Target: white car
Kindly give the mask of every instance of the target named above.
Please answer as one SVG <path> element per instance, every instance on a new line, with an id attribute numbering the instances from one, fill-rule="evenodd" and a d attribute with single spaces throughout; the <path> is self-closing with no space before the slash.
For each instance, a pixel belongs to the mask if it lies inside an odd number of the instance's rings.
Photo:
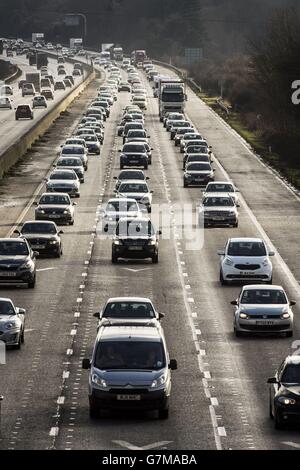
<path id="1" fill-rule="evenodd" d="M 13 106 L 12 103 L 11 99 L 7 96 L 0 96 L 0 108 L 3 109 L 12 109 Z"/>
<path id="2" fill-rule="evenodd" d="M 246 334 L 264 333 L 275 334 L 282 334 L 290 338 L 293 334 L 293 325 L 294 315 L 291 307 L 295 305 L 296 301 L 289 301 L 284 289 L 280 286 L 247 285 L 243 287 L 238 298 L 230 303 L 235 306 L 234 321 L 234 331 L 237 338 Z"/>
<path id="3" fill-rule="evenodd" d="M 60 152 L 60 157 L 80 157 L 81 160 L 85 170 L 89 169 L 88 168 L 88 158 L 87 147 L 83 145 L 73 144 L 68 144 L 63 146 Z"/>
<path id="4" fill-rule="evenodd" d="M 235 200 L 236 204 L 239 202 L 239 191 L 231 181 L 216 181 L 208 183 L 204 191 L 203 196 L 213 196 L 216 194 L 225 193 L 229 195 Z"/>
<path id="5" fill-rule="evenodd" d="M 132 198 L 123 198 L 113 198 L 108 201 L 106 205 L 105 209 L 101 210 L 102 221 L 103 231 L 112 234 L 114 233 L 116 225 L 120 218 L 129 217 L 141 217 L 142 213 L 140 208 L 136 200 Z"/>
<path id="6" fill-rule="evenodd" d="M 272 277 L 273 269 L 270 257 L 275 255 L 275 252 L 269 251 L 264 240 L 257 238 L 232 238 L 228 240 L 224 250 L 218 251 L 218 253 L 221 257 L 220 264 L 220 281 L 223 286 L 232 282 L 240 281 L 253 282 L 251 281 L 262 282 L 272 284 Z"/>
<path id="7" fill-rule="evenodd" d="M 121 182 L 121 183 L 117 190 L 115 190 L 116 194 L 116 197 L 121 198 L 130 198 L 135 199 L 138 204 L 139 204 L 141 208 L 147 210 L 150 214 L 151 210 L 152 196 L 153 191 L 150 190 L 146 181 L 138 180 L 132 180 L 128 181 L 126 180 Z"/>

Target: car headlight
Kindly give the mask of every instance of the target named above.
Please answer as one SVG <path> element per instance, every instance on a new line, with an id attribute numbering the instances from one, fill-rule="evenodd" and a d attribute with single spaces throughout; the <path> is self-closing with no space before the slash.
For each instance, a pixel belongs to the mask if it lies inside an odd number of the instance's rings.
<path id="1" fill-rule="evenodd" d="M 66 214 L 70 213 L 70 211 L 71 210 L 67 209 L 66 210 L 65 209 L 63 213 Z"/>
<path id="2" fill-rule="evenodd" d="M 153 381 L 151 385 L 152 390 L 153 389 L 158 388 L 163 385 L 164 385 L 166 381 L 166 377 L 165 375 L 161 375 L 160 377 L 154 380 Z"/>
<path id="3" fill-rule="evenodd" d="M 49 243 L 50 244 L 54 245 L 59 243 L 58 242 L 57 240 L 50 240 Z"/>
<path id="4" fill-rule="evenodd" d="M 234 211 L 230 211 L 229 214 L 231 216 L 235 216 L 236 214 L 236 212 Z"/>
<path id="5" fill-rule="evenodd" d="M 148 245 L 152 245 L 152 246 L 156 244 L 156 239 L 155 238 L 151 238 L 148 242 Z"/>
<path id="6" fill-rule="evenodd" d="M 6 329 L 9 329 L 7 330 L 15 328 L 17 326 L 15 322 L 10 322 L 5 325 Z"/>
<path id="7" fill-rule="evenodd" d="M 231 266 L 235 263 L 229 258 L 226 258 L 225 260 L 225 264 L 229 266 Z"/>
<path id="8" fill-rule="evenodd" d="M 282 396 L 278 398 L 278 402 L 285 405 L 292 405 L 296 404 L 296 400 L 286 397 Z"/>
<path id="9" fill-rule="evenodd" d="M 45 212 L 43 209 L 39 208 L 37 208 L 37 212 L 44 214 Z"/>
<path id="10" fill-rule="evenodd" d="M 269 262 L 268 258 L 264 259 L 264 260 L 262 264 L 264 267 L 268 266 Z"/>
<path id="11" fill-rule="evenodd" d="M 247 314 L 242 312 L 241 312 L 239 316 L 241 319 L 248 319 L 249 318 Z"/>
<path id="12" fill-rule="evenodd" d="M 108 388 L 107 387 L 107 384 L 105 380 L 97 375 L 98 374 L 92 374 L 92 382 L 98 386 L 104 389 Z"/>
<path id="13" fill-rule="evenodd" d="M 21 265 L 21 269 L 26 269 L 31 268 L 32 264 L 32 262 L 33 261 L 29 260 L 27 261 Z"/>
<path id="14" fill-rule="evenodd" d="M 115 239 L 113 243 L 116 245 L 121 245 L 121 243 L 119 239 Z"/>
<path id="15" fill-rule="evenodd" d="M 290 314 L 287 312 L 286 312 L 281 315 L 281 319 L 289 319 L 290 318 Z"/>

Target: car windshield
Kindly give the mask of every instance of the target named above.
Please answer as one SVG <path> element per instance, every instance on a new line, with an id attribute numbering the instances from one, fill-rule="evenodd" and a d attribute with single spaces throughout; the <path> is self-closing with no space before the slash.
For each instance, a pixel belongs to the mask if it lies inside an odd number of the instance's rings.
<path id="1" fill-rule="evenodd" d="M 200 153 L 207 154 L 208 152 L 208 148 L 205 146 L 189 146 L 187 150 L 187 153 L 190 154 L 202 154 Z"/>
<path id="2" fill-rule="evenodd" d="M 57 195 L 53 194 L 53 195 L 48 194 L 41 197 L 39 204 L 44 205 L 66 205 L 70 204 L 70 201 L 69 196 L 65 195 Z"/>
<path id="3" fill-rule="evenodd" d="M 203 201 L 203 205 L 206 206 L 213 206 L 230 207 L 234 206 L 234 203 L 232 199 L 228 197 L 205 197 Z"/>
<path id="4" fill-rule="evenodd" d="M 137 171 L 138 172 L 130 171 L 125 171 L 121 173 L 120 174 L 118 178 L 118 179 L 122 180 L 133 179 L 138 179 L 143 180 L 145 179 L 145 175 L 141 172 Z"/>
<path id="5" fill-rule="evenodd" d="M 112 201 L 108 203 L 106 209 L 107 212 L 128 212 L 137 211 L 138 209 L 137 204 L 129 201 Z"/>
<path id="6" fill-rule="evenodd" d="M 187 136 L 186 134 L 183 138 L 185 140 L 194 140 L 201 139 L 201 136 L 198 134 L 189 134 L 189 132 Z"/>
<path id="7" fill-rule="evenodd" d="M 189 164 L 191 162 L 205 162 L 209 163 L 209 156 L 207 155 L 189 155 L 187 160 L 187 164 Z"/>
<path id="8" fill-rule="evenodd" d="M 21 233 L 24 234 L 33 234 L 37 233 L 42 234 L 42 233 L 47 234 L 56 234 L 57 232 L 56 227 L 51 223 L 25 223 L 22 228 Z"/>
<path id="9" fill-rule="evenodd" d="M 152 306 L 150 302 L 112 302 L 107 304 L 103 313 L 103 317 L 108 318 L 132 318 L 137 319 L 144 318 L 148 318 L 150 319 L 155 318 L 155 313 Z"/>
<path id="10" fill-rule="evenodd" d="M 116 228 L 116 235 L 120 236 L 139 237 L 147 237 L 155 235 L 154 228 L 150 220 L 129 220 L 131 221 L 125 220 L 121 220 L 118 224 Z"/>
<path id="11" fill-rule="evenodd" d="M 199 162 L 201 163 L 192 163 L 187 166 L 187 171 L 211 171 L 211 168 L 209 164 L 207 163 L 203 163 Z"/>
<path id="12" fill-rule="evenodd" d="M 84 153 L 84 147 L 64 147 L 62 150 L 62 154 L 67 155 L 73 154 L 80 155 Z"/>
<path id="13" fill-rule="evenodd" d="M 11 256 L 26 255 L 30 254 L 28 249 L 27 244 L 21 241 L 0 241 L 0 256 Z"/>
<path id="14" fill-rule="evenodd" d="M 286 383 L 300 384 L 300 363 L 298 364 L 287 364 L 284 370 L 281 378 L 281 382 Z"/>
<path id="15" fill-rule="evenodd" d="M 190 130 L 190 128 L 181 128 L 180 130 L 180 127 L 177 131 L 177 132 L 178 135 L 182 135 L 188 133 Z"/>
<path id="16" fill-rule="evenodd" d="M 208 185 L 206 189 L 206 192 L 234 192 L 234 189 L 232 185 L 231 184 L 221 183 L 223 184 L 216 183 L 212 183 Z"/>
<path id="17" fill-rule="evenodd" d="M 233 256 L 244 256 L 246 257 L 251 256 L 255 257 L 266 256 L 267 254 L 265 246 L 263 242 L 259 242 L 243 241 L 239 242 L 235 241 L 234 242 L 230 242 L 228 248 L 228 255 Z"/>
<path id="18" fill-rule="evenodd" d="M 119 190 L 121 192 L 131 192 L 142 193 L 146 193 L 149 191 L 147 185 L 148 184 L 138 183 L 121 183 Z"/>
<path id="19" fill-rule="evenodd" d="M 50 180 L 73 180 L 77 179 L 76 174 L 71 172 L 56 172 L 50 175 Z"/>
<path id="20" fill-rule="evenodd" d="M 268 289 L 249 289 L 244 291 L 242 295 L 241 302 L 243 304 L 287 304 L 287 299 L 284 292 L 282 290 Z"/>
<path id="21" fill-rule="evenodd" d="M 141 130 L 130 130 L 128 133 L 128 137 L 146 137 L 146 132 Z"/>
<path id="22" fill-rule="evenodd" d="M 144 145 L 135 145 L 132 144 L 128 145 L 124 145 L 123 150 L 124 153 L 132 153 L 130 152 L 144 153 L 145 150 Z"/>
<path id="23" fill-rule="evenodd" d="M 94 135 L 86 135 L 84 138 L 86 142 L 97 142 L 97 137 Z"/>
<path id="24" fill-rule="evenodd" d="M 0 315 L 14 315 L 15 313 L 15 311 L 11 302 L 6 300 L 0 300 Z"/>
<path id="25" fill-rule="evenodd" d="M 166 360 L 163 348 L 161 342 L 141 341 L 105 341 L 99 342 L 96 353 L 94 366 L 101 370 L 121 369 L 124 370 L 159 370 L 165 367 Z"/>
<path id="26" fill-rule="evenodd" d="M 82 163 L 80 159 L 73 159 L 70 158 L 66 159 L 61 159 L 57 162 L 57 166 L 74 166 L 72 167 L 82 166 Z"/>

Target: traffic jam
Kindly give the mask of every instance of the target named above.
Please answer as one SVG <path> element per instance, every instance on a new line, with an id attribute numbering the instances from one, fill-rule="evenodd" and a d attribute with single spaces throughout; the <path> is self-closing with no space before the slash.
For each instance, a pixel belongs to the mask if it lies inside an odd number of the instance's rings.
<path id="1" fill-rule="evenodd" d="M 0 238 L 0 283 L 4 285 L 23 286 L 33 290 L 38 282 L 39 257 L 55 257 L 54 264 L 64 255 L 64 227 L 73 226 L 80 215 L 82 185 L 89 185 L 89 164 L 92 158 L 101 162 L 103 145 L 106 137 L 106 124 L 111 118 L 112 110 L 120 96 L 126 96 L 127 103 L 118 119 L 116 132 L 119 172 L 114 175 L 114 189 L 101 208 L 100 234 L 111 241 L 110 262 L 121 270 L 123 260 L 144 260 L 146 265 L 160 263 L 159 249 L 163 231 L 152 219 L 153 205 L 159 203 L 151 186 L 149 171 L 156 158 L 153 141 L 147 130 L 146 121 L 151 112 L 149 100 L 155 98 L 158 112 L 155 118 L 174 147 L 182 168 L 182 188 L 198 188 L 201 199 L 197 209 L 197 230 L 209 231 L 210 237 L 214 237 L 214 229 L 232 228 L 232 235 L 218 252 L 219 260 L 219 279 L 215 279 L 224 290 L 229 285 L 239 285 L 239 295 L 231 301 L 233 316 L 232 330 L 235 336 L 249 341 L 269 335 L 291 338 L 293 334 L 295 302 L 281 285 L 274 285 L 272 260 L 275 255 L 263 238 L 235 237 L 235 230 L 242 225 L 239 214 L 243 198 L 233 181 L 215 178 L 216 162 L 212 147 L 186 113 L 187 92 L 185 82 L 177 77 L 163 75 L 142 49 L 133 51 L 130 57 L 125 57 L 119 46 L 115 51 L 93 56 L 94 67 L 103 73 L 105 79 L 81 116 L 74 130 L 60 147 L 51 172 L 43 181 L 44 189 L 34 202 L 34 220 L 24 220 L 9 238 Z M 102 310 L 95 313 L 97 324 L 92 355 L 81 360 L 87 384 L 90 419 L 100 418 L 103 411 L 122 410 L 155 411 L 160 420 L 169 418 L 172 374 L 181 374 L 181 362 L 170 356 L 168 345 L 164 334 L 163 323 L 168 321 L 168 316 L 160 311 L 151 298 L 119 295 L 117 291 L 115 296 L 107 299 Z M 300 355 L 285 357 L 273 377 L 267 378 L 269 390 L 269 414 L 277 430 L 300 418 Z M 39 93 L 35 90 L 34 77 L 26 77 L 26 81 L 19 84 L 23 97 L 30 96 L 33 104 L 19 104 L 15 112 L 15 119 L 34 118 L 34 107 L 46 107 L 56 90 L 74 87 L 74 80 L 83 73 L 79 55 L 71 75 L 67 74 L 64 64 L 68 54 L 68 48 L 57 56 L 57 77 L 48 74 L 47 65 L 41 65 L 43 85 Z M 0 298 L 0 339 L 11 349 L 21 349 L 26 337 L 26 310 L 20 305 L 16 306 L 12 290 L 10 298 Z M 0 107 L 13 107 L 7 90 L 1 90 Z M 150 96 L 145 83 L 149 84 L 154 96 Z M 46 53 L 40 52 L 39 60 L 44 60 Z"/>

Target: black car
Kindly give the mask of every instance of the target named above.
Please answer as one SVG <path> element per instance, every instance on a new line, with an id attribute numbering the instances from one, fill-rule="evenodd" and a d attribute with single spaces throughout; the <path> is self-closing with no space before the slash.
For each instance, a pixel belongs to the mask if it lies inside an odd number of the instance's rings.
<path id="1" fill-rule="evenodd" d="M 149 218 L 129 218 L 129 217 L 120 220 L 116 228 L 116 231 L 112 243 L 112 263 L 116 263 L 119 258 L 134 259 L 144 259 L 151 258 L 153 263 L 158 263 L 158 255 L 159 235 L 161 235 L 161 231 L 156 232 Z"/>
<path id="2" fill-rule="evenodd" d="M 193 162 L 195 163 L 190 163 L 186 165 L 185 171 L 183 179 L 184 186 L 185 188 L 191 185 L 205 185 L 210 182 L 214 180 L 214 170 L 209 163 L 197 162 Z"/>
<path id="3" fill-rule="evenodd" d="M 38 203 L 35 203 L 36 207 L 35 212 L 35 220 L 55 220 L 56 222 L 69 224 L 72 225 L 74 224 L 74 206 L 77 204 L 74 202 L 72 203 L 69 195 L 65 193 L 44 193 L 41 197 Z"/>
<path id="4" fill-rule="evenodd" d="M 27 284 L 29 288 L 34 288 L 36 280 L 36 258 L 39 253 L 35 251 L 33 251 L 28 243 L 26 239 L 0 238 L 0 284 Z"/>
<path id="5" fill-rule="evenodd" d="M 268 379 L 268 383 L 270 384 L 269 399 L 269 411 L 271 419 L 274 419 L 274 424 L 276 429 L 282 429 L 287 422 L 300 423 L 300 355 L 293 355 L 287 357 L 280 366 L 274 377 Z"/>
<path id="6" fill-rule="evenodd" d="M 126 143 L 123 147 L 122 151 L 120 150 L 121 153 L 120 158 L 120 169 L 122 169 L 126 166 L 140 167 L 141 165 L 144 169 L 148 169 L 149 160 L 148 155 L 146 149 L 144 145 L 140 143 Z"/>
<path id="7" fill-rule="evenodd" d="M 34 116 L 33 111 L 30 105 L 26 104 L 22 105 L 18 105 L 16 109 L 15 115 L 15 119 L 17 120 L 22 119 L 29 119 L 33 120 Z"/>
<path id="8" fill-rule="evenodd" d="M 56 257 L 60 257 L 62 254 L 62 243 L 60 235 L 64 232 L 63 231 L 59 231 L 55 223 L 51 221 L 26 221 L 23 225 L 20 231 L 16 229 L 14 232 L 27 240 L 33 250 L 37 250 L 39 254 L 48 255 L 53 255 Z"/>

